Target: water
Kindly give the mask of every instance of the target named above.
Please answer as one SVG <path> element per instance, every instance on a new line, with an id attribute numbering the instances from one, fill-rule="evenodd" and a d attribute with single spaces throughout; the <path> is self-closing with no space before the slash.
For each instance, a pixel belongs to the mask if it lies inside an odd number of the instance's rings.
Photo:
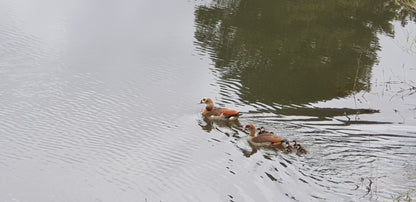
<path id="1" fill-rule="evenodd" d="M 408 194 L 416 198 L 416 164 L 414 158 L 416 151 L 416 97 L 414 91 L 416 72 L 416 24 L 395 6 L 382 1 L 360 2 L 235 1 L 175 2 L 166 1 L 138 2 L 18 2 L 5 0 L 0 2 L 0 201 L 206 201 L 347 200 L 387 200 Z M 207 121 L 200 115 L 203 106 L 197 104 L 202 97 L 212 97 L 217 105 L 236 109 L 244 113 L 240 120 L 241 124 L 253 123 L 273 131 L 285 138 L 301 142 L 310 152 L 306 155 L 286 154 L 279 149 L 252 148 L 246 141 L 246 134 L 237 126 Z"/>

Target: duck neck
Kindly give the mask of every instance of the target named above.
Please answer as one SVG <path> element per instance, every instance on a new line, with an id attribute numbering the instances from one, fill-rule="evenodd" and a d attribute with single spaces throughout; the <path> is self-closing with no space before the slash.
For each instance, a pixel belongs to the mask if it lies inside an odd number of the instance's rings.
<path id="1" fill-rule="evenodd" d="M 212 111 L 214 108 L 214 104 L 212 103 L 208 103 L 206 106 L 205 110 L 208 111 Z"/>
<path id="2" fill-rule="evenodd" d="M 249 136 L 254 137 L 255 137 L 256 133 L 256 129 L 252 129 L 254 130 L 251 130 Z"/>

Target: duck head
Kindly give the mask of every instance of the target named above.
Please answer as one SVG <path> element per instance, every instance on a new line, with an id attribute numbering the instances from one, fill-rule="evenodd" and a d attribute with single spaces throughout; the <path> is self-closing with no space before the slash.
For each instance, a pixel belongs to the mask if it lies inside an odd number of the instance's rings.
<path id="1" fill-rule="evenodd" d="M 244 131 L 248 131 L 251 133 L 248 135 L 252 136 L 255 136 L 256 131 L 256 127 L 252 124 L 249 124 L 245 126 Z"/>
<path id="2" fill-rule="evenodd" d="M 212 99 L 210 98 L 203 98 L 200 102 L 200 104 L 206 104 L 206 110 L 210 111 L 210 110 L 214 109 L 214 103 Z"/>

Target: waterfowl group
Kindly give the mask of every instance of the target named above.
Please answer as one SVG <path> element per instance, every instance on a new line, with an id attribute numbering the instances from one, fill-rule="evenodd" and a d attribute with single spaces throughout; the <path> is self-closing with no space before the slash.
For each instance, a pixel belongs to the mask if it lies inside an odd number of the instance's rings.
<path id="1" fill-rule="evenodd" d="M 291 153 L 296 151 L 297 154 L 305 154 L 307 153 L 306 149 L 296 142 L 297 141 L 293 139 L 294 145 L 290 145 L 289 141 L 283 139 L 272 132 L 266 131 L 264 127 L 256 128 L 253 124 L 249 124 L 245 126 L 244 131 L 248 131 L 249 133 L 248 137 L 248 141 L 251 145 L 256 146 L 272 146 L 283 145 L 285 153 Z M 236 110 L 224 108 L 215 108 L 214 101 L 210 98 L 203 98 L 200 102 L 200 104 L 205 104 L 206 106 L 201 114 L 209 119 L 218 120 L 233 121 L 238 120 L 238 117 L 242 115 Z"/>

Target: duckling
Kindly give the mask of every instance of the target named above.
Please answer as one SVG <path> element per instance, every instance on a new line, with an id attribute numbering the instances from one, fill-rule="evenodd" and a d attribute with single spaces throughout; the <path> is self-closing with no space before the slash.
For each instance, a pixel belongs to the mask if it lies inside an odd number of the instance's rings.
<path id="1" fill-rule="evenodd" d="M 292 153 L 295 149 L 292 145 L 291 146 L 289 141 L 286 141 L 286 143 L 285 150 L 283 150 L 287 153 Z"/>
<path id="2" fill-rule="evenodd" d="M 210 98 L 203 98 L 200 102 L 200 104 L 206 104 L 206 106 L 201 114 L 209 118 L 223 120 L 237 120 L 240 115 L 241 117 L 241 113 L 240 113 L 236 110 L 229 109 L 223 108 L 214 108 L 214 103 L 212 99 Z"/>
<path id="3" fill-rule="evenodd" d="M 279 137 L 275 135 L 271 132 L 264 132 L 260 135 L 258 135 L 256 136 L 257 129 L 256 128 L 253 124 L 250 124 L 246 125 L 244 130 L 250 132 L 248 138 L 248 142 L 253 145 L 256 146 L 267 146 L 278 145 L 282 144 L 283 140 Z"/>
<path id="4" fill-rule="evenodd" d="M 293 147 L 296 148 L 297 146 L 297 141 L 295 140 L 292 141 L 294 142 Z"/>
<path id="5" fill-rule="evenodd" d="M 299 144 L 298 143 L 295 147 L 296 151 L 297 149 L 297 154 L 300 154 L 298 155 L 303 154 L 307 154 L 307 150 Z"/>
<path id="6" fill-rule="evenodd" d="M 257 133 L 258 136 L 265 135 L 274 135 L 274 133 L 272 132 L 266 131 L 264 127 L 261 127 L 256 129 L 259 130 L 258 135 Z"/>
<path id="7" fill-rule="evenodd" d="M 259 130 L 258 134 L 256 135 L 261 135 L 262 133 L 266 131 L 264 127 L 261 127 L 256 129 Z"/>

